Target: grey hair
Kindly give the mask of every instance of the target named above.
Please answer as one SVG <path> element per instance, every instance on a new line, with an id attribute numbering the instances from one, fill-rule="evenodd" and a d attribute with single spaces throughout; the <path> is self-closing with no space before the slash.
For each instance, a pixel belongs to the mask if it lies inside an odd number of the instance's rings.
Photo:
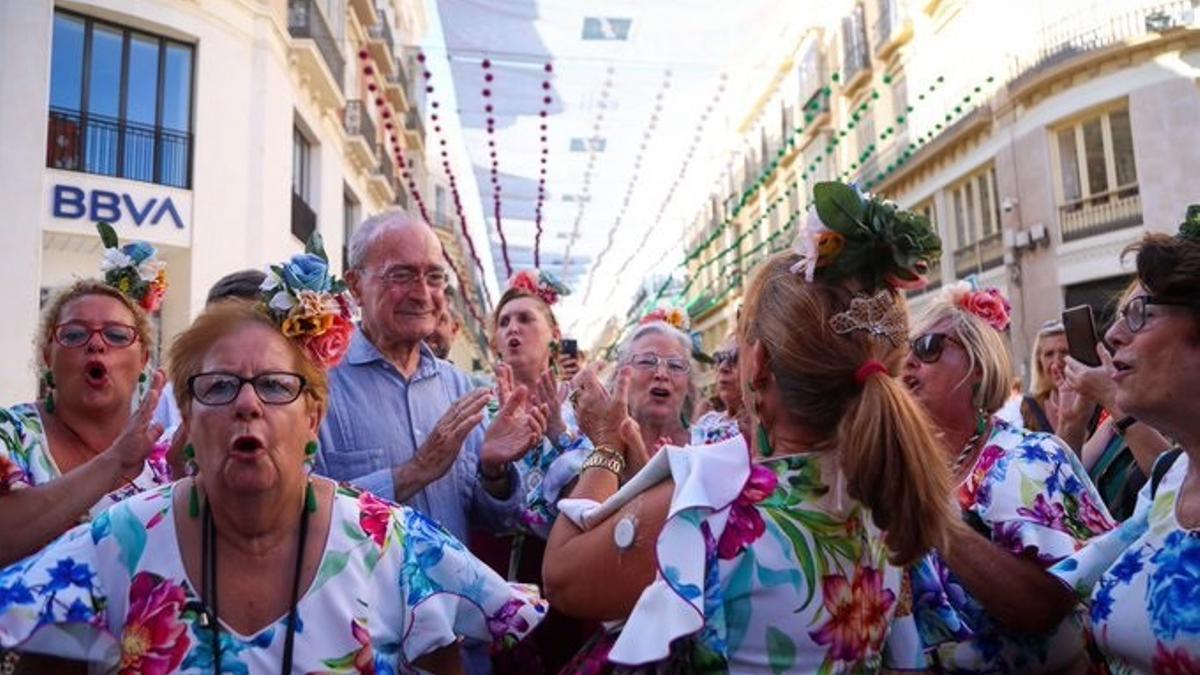
<path id="1" fill-rule="evenodd" d="M 347 264 L 349 269 L 360 269 L 372 245 L 377 238 L 387 231 L 417 224 L 425 224 L 422 220 L 402 210 L 390 210 L 375 215 L 363 221 L 353 232 L 348 246 L 348 255 Z"/>
<path id="2" fill-rule="evenodd" d="M 689 369 L 687 389 L 683 403 L 682 410 L 684 426 L 689 426 L 694 411 L 697 389 L 695 381 L 695 364 L 692 358 L 692 342 L 688 335 L 669 324 L 663 321 L 654 321 L 640 326 L 625 340 L 621 344 L 618 350 L 618 367 L 627 365 L 633 356 L 633 344 L 645 336 L 654 335 L 663 335 L 676 341 L 682 348 L 686 358 L 691 362 L 693 367 Z M 613 371 L 613 382 L 619 368 Z M 614 384 L 610 381 L 610 388 Z"/>

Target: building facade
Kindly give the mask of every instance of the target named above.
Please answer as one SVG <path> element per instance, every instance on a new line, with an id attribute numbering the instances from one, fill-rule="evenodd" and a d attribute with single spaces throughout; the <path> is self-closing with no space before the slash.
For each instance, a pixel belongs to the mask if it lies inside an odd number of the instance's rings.
<path id="1" fill-rule="evenodd" d="M 1200 201 L 1200 147 L 1187 141 L 1200 135 L 1200 25 L 1193 2 L 1095 1 L 870 0 L 848 3 L 836 24 L 813 30 L 781 69 L 778 82 L 747 115 L 747 151 L 728 170 L 729 193 L 714 195 L 689 234 L 689 252 L 714 239 L 688 266 L 692 276 L 691 311 L 709 349 L 731 328 L 745 274 L 763 254 L 789 246 L 815 182 L 832 178 L 850 180 L 931 217 L 942 237 L 944 254 L 927 291 L 909 296 L 912 309 L 919 312 L 942 284 L 974 275 L 984 284 L 999 286 L 1013 302 L 1011 345 L 1022 375 L 1026 374 L 1031 343 L 1040 325 L 1073 304 L 1091 304 L 1100 316 L 1112 316 L 1112 296 L 1128 283 L 1129 269 L 1121 264 L 1120 251 L 1147 230 L 1175 232 L 1189 203 Z"/>
<path id="2" fill-rule="evenodd" d="M 26 400 L 35 393 L 36 364 L 31 351 L 40 305 L 49 291 L 76 278 L 97 275 L 101 251 L 95 221 L 110 221 L 123 241 L 143 239 L 155 244 L 168 264 L 169 290 L 158 322 L 161 345 L 182 329 L 202 306 L 209 286 L 228 271 L 265 265 L 299 251 L 311 231 L 321 232 L 335 270 L 343 267 L 346 242 L 356 222 L 382 210 L 407 207 L 414 191 L 425 190 L 423 132 L 411 75 L 414 52 L 400 47 L 417 43 L 426 29 L 422 3 L 393 0 L 221 0 L 200 3 L 177 0 L 32 0 L 0 4 L 0 57 L 6 65 L 0 84 L 0 127 L 5 130 L 0 186 L 10 222 L 0 233 L 0 249 L 6 251 L 4 312 L 9 319 L 0 326 L 0 344 L 9 356 L 0 379 L 0 401 Z"/>

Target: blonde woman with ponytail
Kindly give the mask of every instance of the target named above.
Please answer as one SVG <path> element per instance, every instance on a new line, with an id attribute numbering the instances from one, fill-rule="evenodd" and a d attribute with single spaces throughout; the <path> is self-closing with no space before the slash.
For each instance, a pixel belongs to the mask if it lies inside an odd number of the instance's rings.
<path id="1" fill-rule="evenodd" d="M 626 619 L 623 631 L 610 636 L 606 662 L 578 663 L 571 672 L 872 672 L 881 669 L 883 647 L 898 608 L 909 603 L 902 589 L 903 567 L 944 543 L 952 513 L 946 467 L 929 454 L 937 443 L 922 409 L 896 379 L 906 352 L 907 315 L 897 285 L 918 282 L 939 245 L 926 220 L 837 183 L 816 186 L 816 210 L 796 251 L 777 254 L 758 268 L 749 286 L 738 329 L 738 374 L 753 431 L 750 445 L 740 436 L 714 445 L 664 448 L 617 493 L 624 463 L 645 453 L 638 427 L 626 411 L 630 373 L 622 371 L 611 394 L 586 370 L 573 382 L 580 424 L 595 444 L 572 498 L 563 502 L 548 544 L 544 576 L 549 601 L 564 613 L 599 620 Z"/>
<path id="2" fill-rule="evenodd" d="M 955 673 L 1011 673 L 1084 672 L 1088 666 L 1083 623 L 1078 615 L 1059 621 L 1074 605 L 1068 596 L 1054 613 L 1024 611 L 1018 608 L 1049 598 L 1062 598 L 1057 581 L 1045 569 L 1079 549 L 1089 538 L 1113 528 L 1113 521 L 1075 454 L 1053 435 L 1014 427 L 994 416 L 1007 397 L 1013 369 L 1003 334 L 1008 324 L 1008 303 L 998 290 L 961 281 L 945 289 L 915 322 L 910 354 L 904 366 L 903 382 L 929 413 L 939 431 L 938 455 L 930 460 L 949 467 L 955 486 L 944 495 L 961 509 L 961 522 L 951 530 L 949 546 L 939 548 L 909 570 L 914 602 L 912 615 L 894 632 L 889 645 L 889 665 L 906 671 L 928 667 Z"/>

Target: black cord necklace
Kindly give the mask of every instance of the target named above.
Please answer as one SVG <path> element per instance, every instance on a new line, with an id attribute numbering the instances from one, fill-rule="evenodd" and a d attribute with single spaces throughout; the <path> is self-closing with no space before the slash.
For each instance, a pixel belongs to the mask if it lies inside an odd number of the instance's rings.
<path id="1" fill-rule="evenodd" d="M 214 667 L 214 673 L 222 673 L 217 582 L 217 550 L 216 530 L 209 505 L 206 500 L 203 513 L 202 528 L 202 601 L 204 612 L 201 617 L 201 626 L 207 625 L 211 630 L 210 636 Z M 281 672 L 285 675 L 291 673 L 297 617 L 298 595 L 310 513 L 309 508 L 302 508 L 295 566 L 291 594 Z"/>

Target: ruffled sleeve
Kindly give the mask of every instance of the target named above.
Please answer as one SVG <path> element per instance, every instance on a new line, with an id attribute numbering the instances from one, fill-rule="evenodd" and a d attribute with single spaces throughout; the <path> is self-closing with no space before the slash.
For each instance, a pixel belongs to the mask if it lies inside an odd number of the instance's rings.
<path id="1" fill-rule="evenodd" d="M 1114 522 L 1078 459 L 1055 436 L 1015 429 L 999 421 L 996 431 L 957 494 L 967 522 L 974 525 L 1000 547 L 1014 554 L 1034 557 L 1047 567 L 1073 554 L 1089 540 L 1112 529 Z"/>
<path id="2" fill-rule="evenodd" d="M 739 436 L 719 444 L 684 448 L 666 446 L 660 452 L 667 452 L 674 486 L 668 517 L 656 543 L 658 570 L 657 578 L 642 594 L 609 655 L 611 662 L 632 665 L 656 662 L 668 657 L 672 640 L 702 631 L 706 618 L 705 594 L 719 579 L 707 573 L 709 560 L 729 518 L 728 508 L 740 494 L 751 473 L 749 450 Z"/>
<path id="3" fill-rule="evenodd" d="M 70 530 L 36 554 L 0 571 L 0 647 L 47 654 L 115 666 L 119 660 L 119 644 L 108 629 L 106 612 L 108 598 L 102 586 L 91 524 L 84 524 Z"/>
<path id="4" fill-rule="evenodd" d="M 402 642 L 404 657 L 410 664 L 431 651 L 453 643 L 460 637 L 493 644 L 499 648 L 508 647 L 525 637 L 545 616 L 547 605 L 534 586 L 507 583 L 486 565 L 473 556 L 462 544 L 430 519 L 411 509 L 397 507 L 396 517 L 403 532 L 404 559 L 400 581 L 406 612 Z"/>

